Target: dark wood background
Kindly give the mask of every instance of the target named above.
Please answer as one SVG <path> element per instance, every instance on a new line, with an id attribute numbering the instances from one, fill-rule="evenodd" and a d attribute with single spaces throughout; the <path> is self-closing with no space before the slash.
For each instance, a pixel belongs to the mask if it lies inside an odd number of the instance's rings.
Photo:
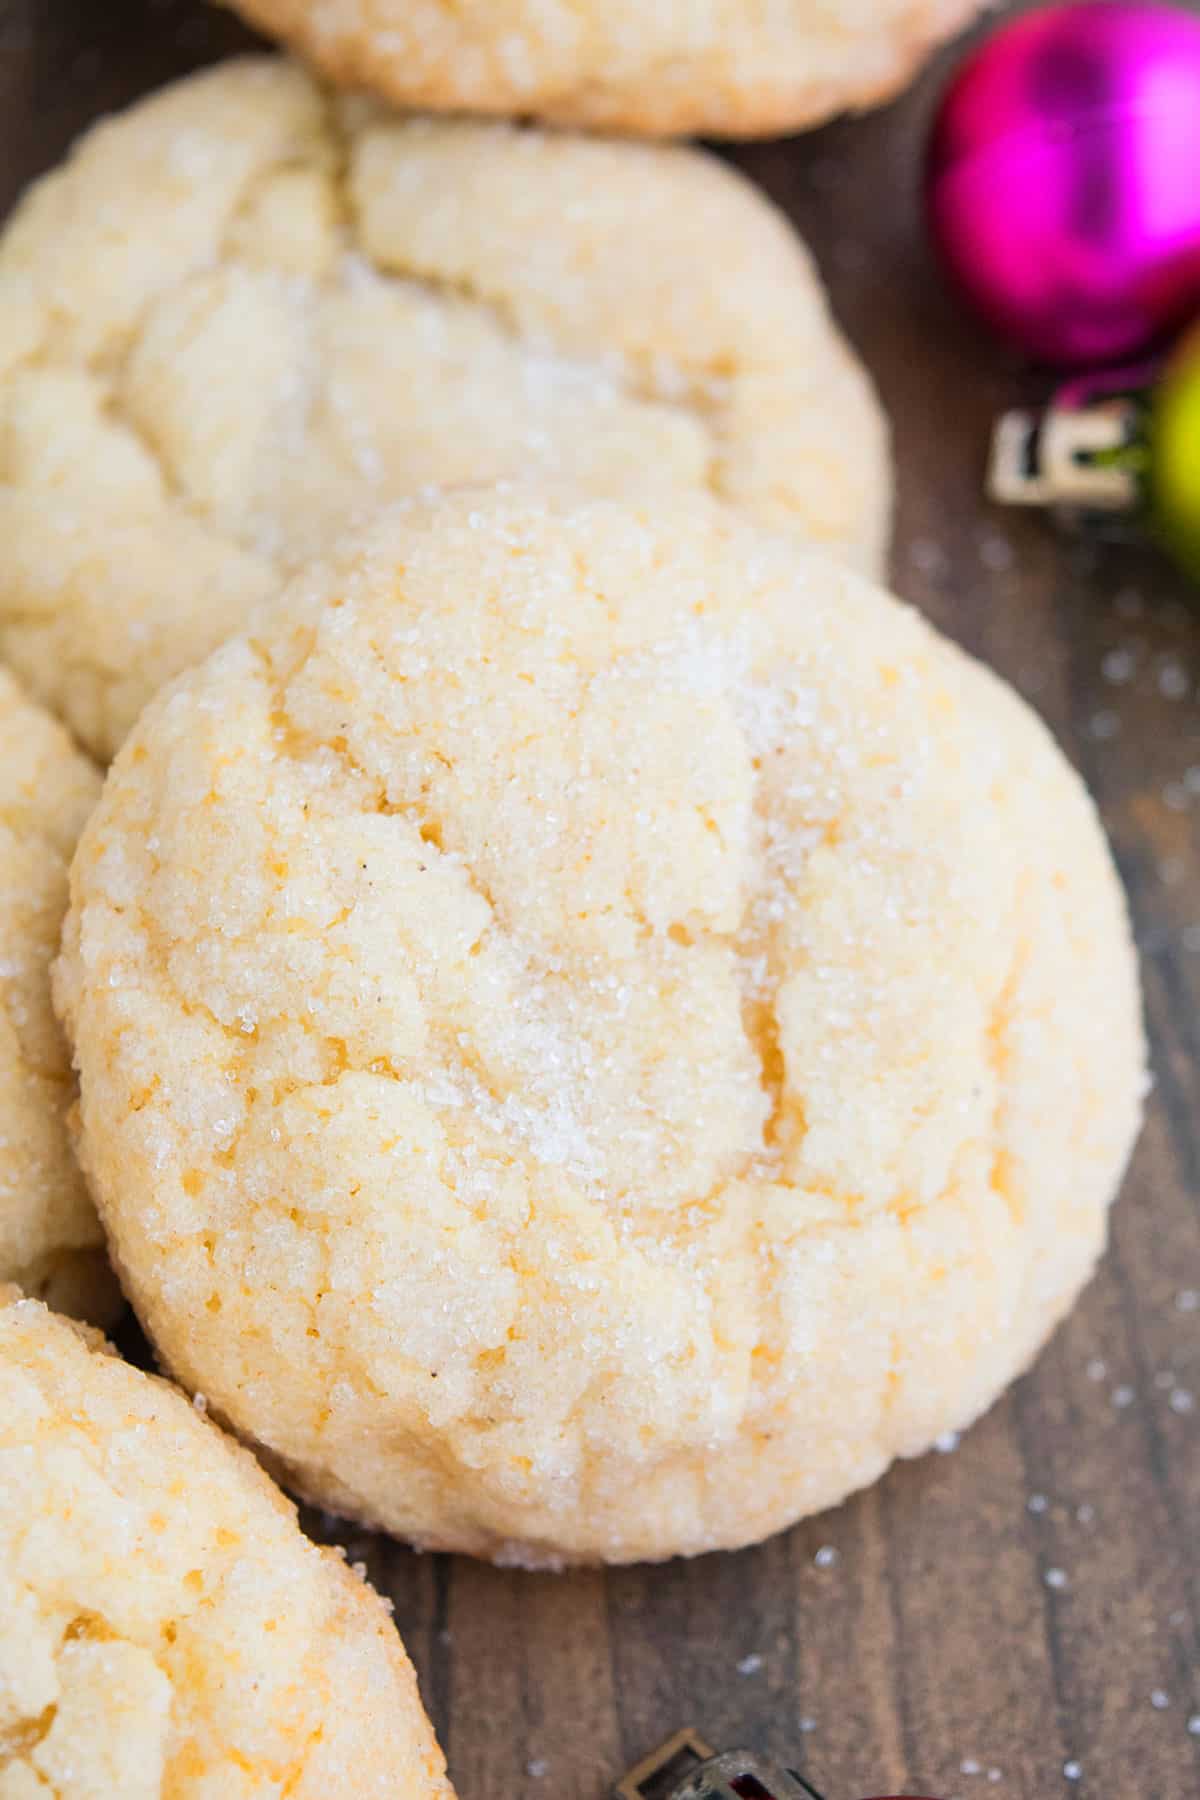
<path id="1" fill-rule="evenodd" d="M 1152 556 L 1070 544 L 1035 519 L 999 514 L 980 497 L 988 422 L 1004 405 L 1046 392 L 1047 382 L 1000 353 L 944 296 L 923 243 L 918 208 L 919 159 L 933 98 L 956 52 L 949 52 L 898 105 L 802 138 L 739 150 L 734 157 L 789 212 L 820 258 L 843 323 L 872 368 L 894 420 L 900 496 L 893 585 L 1018 685 L 1047 717 L 1098 795 L 1132 898 L 1144 968 L 1157 1091 L 1113 1230 L 1112 1250 L 1083 1301 L 1034 1369 L 954 1451 L 901 1467 L 852 1503 L 749 1552 L 659 1567 L 537 1577 L 409 1551 L 350 1533 L 343 1540 L 391 1597 L 463 1800 L 597 1800 L 626 1765 L 683 1722 L 722 1745 L 746 1741 L 790 1756 L 831 1800 L 889 1791 L 1004 1800 L 1182 1800 L 1200 1793 L 1200 1038 L 1200 598 Z M 201 0 L 0 0 L 0 209 L 97 114 L 251 40 Z M 820 1546 L 837 1550 L 832 1567 L 814 1563 Z"/>

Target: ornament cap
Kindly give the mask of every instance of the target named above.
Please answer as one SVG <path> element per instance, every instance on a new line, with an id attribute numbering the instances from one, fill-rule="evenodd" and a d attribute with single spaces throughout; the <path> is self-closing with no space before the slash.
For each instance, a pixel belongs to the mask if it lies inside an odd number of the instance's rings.
<path id="1" fill-rule="evenodd" d="M 627 1771 L 614 1790 L 614 1800 L 661 1800 L 698 1767 L 711 1759 L 715 1752 L 693 1727 L 686 1727 L 673 1734 Z"/>
<path id="2" fill-rule="evenodd" d="M 794 1771 L 779 1766 L 749 1749 L 717 1753 L 690 1727 L 673 1735 L 628 1772 L 614 1790 L 616 1800 L 822 1800 L 818 1793 Z"/>
<path id="3" fill-rule="evenodd" d="M 1090 512 L 1123 512 L 1135 510 L 1141 499 L 1140 472 L 1129 455 L 1142 440 L 1142 412 L 1135 399 L 1118 395 L 1080 409 L 1054 404 L 1042 412 L 1015 410 L 1004 414 L 994 426 L 988 474 L 989 497 L 1005 505 L 1051 507 Z"/>
<path id="4" fill-rule="evenodd" d="M 747 1749 L 715 1753 L 698 1732 L 690 1727 L 674 1734 L 627 1772 L 614 1790 L 615 1800 L 821 1800 L 821 1796 L 798 1772 Z"/>

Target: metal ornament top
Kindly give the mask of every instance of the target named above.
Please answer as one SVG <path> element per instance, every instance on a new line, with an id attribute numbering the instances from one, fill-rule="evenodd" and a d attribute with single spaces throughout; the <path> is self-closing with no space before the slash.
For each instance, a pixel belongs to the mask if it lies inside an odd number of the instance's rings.
<path id="1" fill-rule="evenodd" d="M 626 1773 L 614 1790 L 615 1800 L 823 1800 L 822 1794 L 796 1772 L 750 1750 L 733 1750 L 717 1753 L 693 1728 L 686 1728 L 674 1734 Z M 890 1800 L 882 1795 L 874 1800 Z"/>

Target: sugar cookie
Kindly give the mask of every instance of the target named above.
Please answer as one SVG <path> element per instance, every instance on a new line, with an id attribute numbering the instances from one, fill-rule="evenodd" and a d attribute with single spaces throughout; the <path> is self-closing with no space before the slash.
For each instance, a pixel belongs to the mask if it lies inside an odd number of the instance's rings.
<path id="1" fill-rule="evenodd" d="M 50 965 L 57 952 L 67 897 L 67 869 L 80 830 L 100 791 L 99 777 L 57 723 L 26 699 L 8 673 L 0 667 L 0 1282 L 14 1282 L 64 1309 L 103 1322 L 119 1309 L 119 1294 L 104 1252 L 102 1232 L 69 1142 L 66 1118 L 76 1087 L 51 1003 Z"/>
<path id="2" fill-rule="evenodd" d="M 97 756 L 109 757 L 156 688 L 241 626 L 252 606 L 357 516 L 421 487 L 547 476 L 606 492 L 648 483 L 714 490 L 749 514 L 794 526 L 871 569 L 882 561 L 891 487 L 885 428 L 869 383 L 836 331 L 809 258 L 783 219 L 737 174 L 698 152 L 591 141 L 488 125 L 395 118 L 330 100 L 298 68 L 275 58 L 232 63 L 174 86 L 88 134 L 66 165 L 30 192 L 0 244 L 0 651 Z"/>
<path id="3" fill-rule="evenodd" d="M 979 10 L 980 0 L 774 0 L 769 6 L 745 0 L 512 0 L 313 0 L 229 0 L 248 20 L 287 40 L 338 80 L 369 87 L 402 106 L 537 117 L 564 124 L 650 135 L 698 133 L 748 137 L 792 131 L 886 99 L 908 80 L 934 45 L 958 29 Z"/>
<path id="4" fill-rule="evenodd" d="M 746 1543 L 838 1498 L 975 1416 L 1031 1358 L 1091 1271 L 1138 1118 L 1143 1062 L 1137 979 L 1122 898 L 1090 800 L 1038 721 L 1012 692 L 889 598 L 821 556 L 698 499 L 568 502 L 500 492 L 401 509 L 153 703 L 118 759 L 77 857 L 58 988 L 82 1077 L 83 1154 L 132 1297 L 168 1365 L 277 1457 L 308 1496 L 420 1541 L 499 1557 L 640 1559 Z"/>
<path id="5" fill-rule="evenodd" d="M 120 1361 L 99 1337 L 0 1289 L 0 1795 L 9 1800 L 53 1794 L 60 1800 L 284 1800 L 453 1800 L 440 1751 L 421 1706 L 411 1666 L 380 1599 L 333 1554 L 302 1537 L 293 1509 L 245 1452 L 204 1420 L 178 1391 Z"/>

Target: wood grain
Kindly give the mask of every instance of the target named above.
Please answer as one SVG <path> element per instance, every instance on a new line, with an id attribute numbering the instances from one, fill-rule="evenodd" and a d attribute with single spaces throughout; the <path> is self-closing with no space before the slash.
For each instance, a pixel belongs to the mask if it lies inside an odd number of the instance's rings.
<path id="1" fill-rule="evenodd" d="M 1027 1377 L 954 1451 L 899 1468 L 852 1504 L 749 1552 L 657 1568 L 535 1577 L 411 1553 L 384 1540 L 341 1534 L 394 1604 L 464 1800 L 598 1800 L 624 1766 L 681 1723 L 695 1722 L 713 1742 L 751 1741 L 794 1759 L 831 1800 L 884 1790 L 1021 1800 L 1184 1800 L 1200 1792 L 1200 1739 L 1187 1725 L 1200 1711 L 1200 1315 L 1178 1297 L 1200 1284 L 1200 796 L 1181 810 L 1184 771 L 1200 766 L 1200 602 L 1153 557 L 1067 544 L 1036 520 L 997 515 L 980 498 L 987 425 L 999 408 L 1047 389 L 975 331 L 943 293 L 921 240 L 917 188 L 927 116 L 950 54 L 893 108 L 797 140 L 752 147 L 733 156 L 789 213 L 821 259 L 840 317 L 872 368 L 893 416 L 901 482 L 894 584 L 947 631 L 1014 681 L 1046 716 L 1097 792 L 1131 894 L 1144 968 L 1157 1084 L 1145 1133 L 1114 1223 L 1111 1252 L 1080 1306 Z M 194 0 L 0 0 L 0 208 L 93 118 L 169 77 L 251 41 L 228 17 Z M 820 1545 L 838 1550 L 834 1567 L 814 1563 Z"/>

